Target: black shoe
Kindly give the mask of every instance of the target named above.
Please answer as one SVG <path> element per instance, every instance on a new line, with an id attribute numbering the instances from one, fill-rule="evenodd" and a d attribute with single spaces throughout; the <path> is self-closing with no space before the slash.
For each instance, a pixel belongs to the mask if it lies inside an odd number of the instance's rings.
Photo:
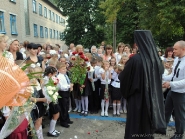
<path id="1" fill-rule="evenodd" d="M 68 124 L 73 124 L 73 121 L 69 121 Z"/>
<path id="2" fill-rule="evenodd" d="M 94 111 L 90 111 L 90 114 L 94 114 Z"/>
<path id="3" fill-rule="evenodd" d="M 54 130 L 55 133 L 60 134 L 61 134 L 61 132 L 57 130 Z"/>
<path id="4" fill-rule="evenodd" d="M 98 110 L 96 110 L 95 109 L 94 114 L 97 114 L 98 112 Z"/>
<path id="5" fill-rule="evenodd" d="M 50 133 L 48 131 L 47 136 L 52 137 L 58 137 L 59 135 L 59 134 L 53 131 L 54 132 Z"/>
<path id="6" fill-rule="evenodd" d="M 85 117 L 88 116 L 88 111 L 85 111 L 84 115 Z"/>
<path id="7" fill-rule="evenodd" d="M 78 115 L 83 116 L 84 116 L 84 111 L 83 111 Z"/>
<path id="8" fill-rule="evenodd" d="M 71 125 L 65 124 L 61 124 L 62 127 L 69 128 L 70 126 Z"/>

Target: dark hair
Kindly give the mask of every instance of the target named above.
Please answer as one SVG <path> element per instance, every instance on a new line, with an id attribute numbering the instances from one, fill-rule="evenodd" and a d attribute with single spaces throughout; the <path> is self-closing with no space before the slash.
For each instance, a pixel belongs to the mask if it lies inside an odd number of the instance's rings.
<path id="1" fill-rule="evenodd" d="M 27 49 L 38 49 L 38 46 L 37 45 L 33 43 L 29 43 L 27 46 Z"/>
<path id="2" fill-rule="evenodd" d="M 38 48 L 39 46 L 42 50 L 42 45 L 40 44 L 36 44 Z"/>
<path id="3" fill-rule="evenodd" d="M 49 66 L 45 69 L 44 76 L 48 76 L 50 73 L 53 74 L 57 72 L 56 68 L 51 66 Z"/>
<path id="4" fill-rule="evenodd" d="M 167 58 L 168 56 L 168 52 L 173 52 L 173 47 L 167 47 L 165 52 L 164 57 Z M 174 58 L 174 54 L 173 53 L 172 58 Z"/>
<path id="5" fill-rule="evenodd" d="M 26 49 L 27 47 L 27 46 L 29 43 L 30 42 L 26 40 L 27 41 L 24 41 L 23 45 Z"/>

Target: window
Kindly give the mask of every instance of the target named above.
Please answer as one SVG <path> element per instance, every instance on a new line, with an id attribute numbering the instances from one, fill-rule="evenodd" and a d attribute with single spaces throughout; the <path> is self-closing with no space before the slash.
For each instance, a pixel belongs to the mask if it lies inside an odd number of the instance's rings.
<path id="1" fill-rule="evenodd" d="M 49 18 L 51 21 L 52 16 L 51 18 L 51 10 L 49 10 Z"/>
<path id="2" fill-rule="evenodd" d="M 58 15 L 56 13 L 56 23 L 58 23 Z"/>
<path id="3" fill-rule="evenodd" d="M 36 0 L 34 0 L 32 1 L 33 7 L 33 12 L 36 13 Z"/>
<path id="4" fill-rule="evenodd" d="M 52 40 L 52 29 L 50 29 L 50 37 Z"/>
<path id="5" fill-rule="evenodd" d="M 56 31 L 56 38 L 58 41 L 58 31 Z"/>
<path id="6" fill-rule="evenodd" d="M 44 38 L 43 27 L 44 26 L 40 26 L 40 38 Z"/>
<path id="7" fill-rule="evenodd" d="M 47 18 L 47 9 L 48 8 L 44 7 L 44 17 Z"/>
<path id="8" fill-rule="evenodd" d="M 39 15 L 43 16 L 42 15 L 42 6 L 39 2 Z"/>
<path id="9" fill-rule="evenodd" d="M 16 21 L 16 15 L 14 15 L 10 14 L 10 20 L 11 32 L 12 36 L 13 35 L 17 34 Z"/>
<path id="10" fill-rule="evenodd" d="M 37 24 L 34 24 L 34 37 L 38 37 L 38 35 Z"/>
<path id="11" fill-rule="evenodd" d="M 16 3 L 16 0 L 10 0 L 10 2 Z"/>
<path id="12" fill-rule="evenodd" d="M 65 26 L 65 21 L 62 17 L 60 20 L 60 24 L 63 26 Z"/>
<path id="13" fill-rule="evenodd" d="M 5 33 L 4 19 L 4 12 L 0 11 L 0 33 Z"/>
<path id="14" fill-rule="evenodd" d="M 54 23 L 55 21 L 55 15 L 53 11 L 52 13 L 52 19 Z"/>
<path id="15" fill-rule="evenodd" d="M 55 31 L 55 30 L 53 30 L 53 37 L 55 40 L 55 34 L 56 36 Z"/>
<path id="16" fill-rule="evenodd" d="M 60 16 L 58 16 L 58 21 L 60 25 Z"/>
<path id="17" fill-rule="evenodd" d="M 49 28 L 45 27 L 45 38 L 48 38 L 48 29 Z"/>

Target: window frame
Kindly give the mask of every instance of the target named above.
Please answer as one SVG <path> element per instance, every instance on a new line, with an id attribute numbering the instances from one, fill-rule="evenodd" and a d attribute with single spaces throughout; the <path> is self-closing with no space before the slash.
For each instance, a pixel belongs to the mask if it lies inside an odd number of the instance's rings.
<path id="1" fill-rule="evenodd" d="M 52 19 L 51 15 L 52 17 L 51 13 L 51 10 L 49 10 L 49 20 L 53 20 Z"/>
<path id="2" fill-rule="evenodd" d="M 39 5 L 39 15 L 42 16 L 43 16 L 42 8 L 42 4 L 40 2 Z"/>
<path id="3" fill-rule="evenodd" d="M 48 38 L 48 28 L 47 27 L 45 27 L 45 38 Z M 47 33 L 46 33 L 47 32 Z M 47 34 L 47 35 L 46 35 Z"/>
<path id="4" fill-rule="evenodd" d="M 52 39 L 52 29 L 50 27 L 49 31 L 50 39 Z"/>
<path id="5" fill-rule="evenodd" d="M 44 38 L 44 33 L 43 26 L 40 26 L 40 38 Z"/>
<path id="6" fill-rule="evenodd" d="M 47 7 L 44 7 L 44 17 L 47 18 Z"/>
<path id="7" fill-rule="evenodd" d="M 34 37 L 38 37 L 38 25 L 37 24 L 33 24 L 34 30 Z M 35 33 L 35 29 L 36 27 L 36 31 Z"/>
<path id="8" fill-rule="evenodd" d="M 1 11 L 0 12 L 2 12 L 2 17 L 0 14 L 0 21 L 2 18 L 2 30 L 0 30 L 1 35 L 2 34 L 6 34 L 6 31 L 4 21 L 4 11 Z"/>
<path id="9" fill-rule="evenodd" d="M 33 13 L 37 13 L 37 1 L 36 0 L 32 0 L 32 4 L 33 8 L 32 6 L 33 10 Z"/>
<path id="10" fill-rule="evenodd" d="M 10 14 L 10 23 L 11 35 L 18 35 L 17 28 L 17 26 L 16 15 L 12 14 Z M 15 23 L 15 32 L 13 32 L 12 26 L 13 20 Z M 13 18 L 14 17 L 16 18 Z"/>

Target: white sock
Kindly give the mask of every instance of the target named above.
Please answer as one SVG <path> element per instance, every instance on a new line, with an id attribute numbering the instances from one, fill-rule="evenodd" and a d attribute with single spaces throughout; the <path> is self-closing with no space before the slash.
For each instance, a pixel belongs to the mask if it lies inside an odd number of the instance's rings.
<path id="1" fill-rule="evenodd" d="M 43 135 L 42 124 L 39 128 L 40 134 L 40 139 L 44 139 Z"/>
<path id="2" fill-rule="evenodd" d="M 82 111 L 86 110 L 85 109 L 84 102 L 84 98 L 85 97 L 81 96 L 81 99 Z"/>
<path id="3" fill-rule="evenodd" d="M 105 100 L 103 99 L 102 98 L 101 107 L 103 114 L 104 112 Z"/>
<path id="4" fill-rule="evenodd" d="M 86 96 L 84 97 L 85 103 L 85 111 L 88 111 L 88 96 Z"/>
<path id="5" fill-rule="evenodd" d="M 55 130 L 56 120 L 53 120 L 53 118 L 50 122 L 49 133 L 51 133 Z"/>
<path id="6" fill-rule="evenodd" d="M 113 114 L 116 114 L 116 103 L 113 103 Z"/>
<path id="7" fill-rule="evenodd" d="M 119 102 L 117 105 L 117 114 L 120 114 L 120 106 L 121 106 Z"/>
<path id="8" fill-rule="evenodd" d="M 107 112 L 108 113 L 109 101 L 105 101 L 105 112 Z"/>
<path id="9" fill-rule="evenodd" d="M 75 99 L 75 103 L 77 110 L 78 108 L 78 101 L 79 100 Z"/>
<path id="10" fill-rule="evenodd" d="M 81 109 L 81 100 L 78 100 L 78 109 L 82 110 Z"/>

